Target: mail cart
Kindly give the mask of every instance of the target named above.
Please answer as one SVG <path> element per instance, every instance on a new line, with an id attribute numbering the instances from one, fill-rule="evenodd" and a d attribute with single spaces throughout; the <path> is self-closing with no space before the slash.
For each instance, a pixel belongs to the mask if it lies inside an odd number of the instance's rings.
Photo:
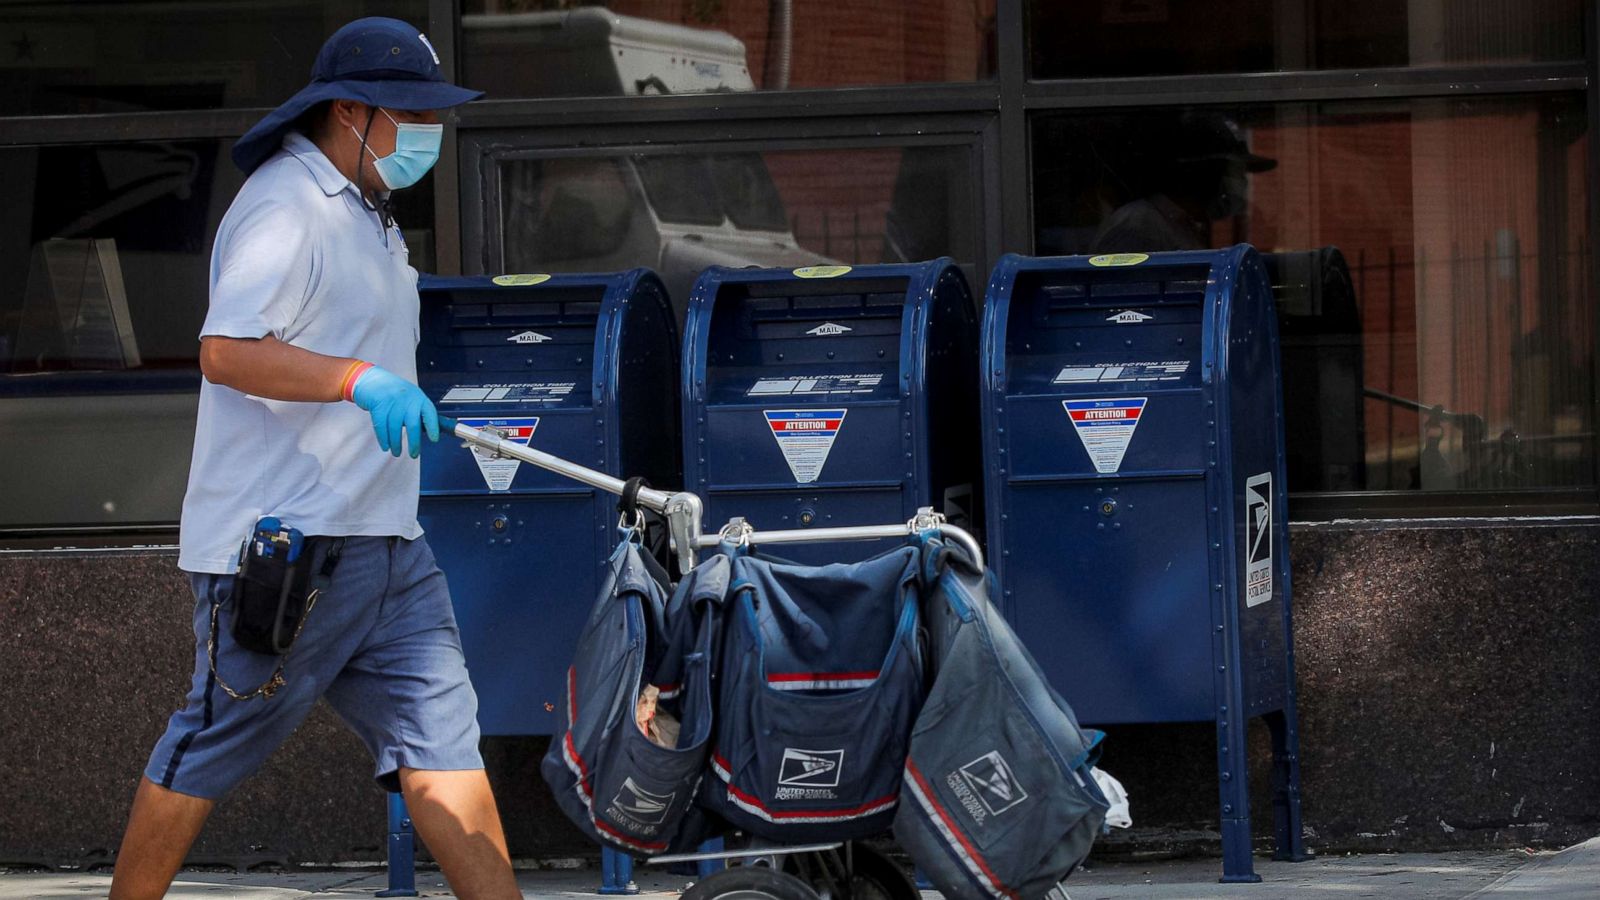
<path id="1" fill-rule="evenodd" d="M 970 291 L 962 271 L 948 258 L 915 264 L 757 269 L 709 268 L 699 277 L 689 300 L 683 347 L 683 442 L 686 488 L 704 497 L 709 522 L 738 515 L 777 530 L 850 526 L 911 519 L 920 507 L 935 507 L 954 524 L 972 527 L 980 459 L 976 379 L 977 329 Z M 840 547 L 809 545 L 787 551 L 799 562 L 839 561 Z M 870 557 L 888 544 L 847 545 L 856 558 Z"/>
<path id="2" fill-rule="evenodd" d="M 422 335 L 418 350 L 419 382 L 442 414 L 519 444 L 553 453 L 604 472 L 644 476 L 659 484 L 678 483 L 677 342 L 670 305 L 658 277 L 643 268 L 615 274 L 426 278 L 420 283 Z M 481 450 L 460 452 L 431 447 L 424 451 L 419 517 L 450 584 L 467 663 L 475 675 L 480 725 L 485 735 L 552 734 L 568 658 L 599 585 L 603 562 L 616 543 L 616 499 L 559 475 Z"/>
<path id="3" fill-rule="evenodd" d="M 984 314 L 982 407 L 989 550 L 1007 614 L 1046 672 L 1088 724 L 1215 721 L 1225 881 L 1253 881 L 1246 762 L 1246 721 L 1261 715 L 1273 736 L 1276 858 L 1305 859 L 1301 835 L 1282 408 L 1277 329 L 1270 284 L 1259 254 L 1244 245 L 1221 251 L 1044 258 L 1006 255 L 991 275 Z"/>

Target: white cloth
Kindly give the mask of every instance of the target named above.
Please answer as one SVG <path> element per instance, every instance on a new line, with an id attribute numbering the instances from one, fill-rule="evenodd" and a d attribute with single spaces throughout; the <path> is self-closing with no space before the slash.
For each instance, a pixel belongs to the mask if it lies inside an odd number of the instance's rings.
<path id="1" fill-rule="evenodd" d="M 324 355 L 364 359 L 414 382 L 419 312 L 416 271 L 408 265 L 406 248 L 397 228 L 384 229 L 379 216 L 363 204 L 355 188 L 306 137 L 291 131 L 280 150 L 249 177 L 221 222 L 211 258 L 210 307 L 200 336 L 259 338 L 270 334 L 287 343 Z M 406 455 L 396 459 L 378 448 L 368 414 L 349 402 L 316 403 L 267 400 L 203 380 L 191 467 L 181 521 L 179 567 L 189 572 L 234 572 L 239 548 L 256 519 L 272 514 L 307 534 L 420 537 L 417 516 L 420 464 Z"/>
<path id="2" fill-rule="evenodd" d="M 1097 768 L 1092 768 L 1091 773 L 1097 785 L 1109 803 L 1105 821 L 1106 827 L 1129 828 L 1132 823 L 1128 795 L 1122 784 L 1112 776 Z"/>

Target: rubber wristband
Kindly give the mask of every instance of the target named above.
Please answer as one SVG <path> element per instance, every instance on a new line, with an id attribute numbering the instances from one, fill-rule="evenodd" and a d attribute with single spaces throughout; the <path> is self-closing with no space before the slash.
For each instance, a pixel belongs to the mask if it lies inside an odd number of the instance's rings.
<path id="1" fill-rule="evenodd" d="M 353 402 L 353 391 L 356 383 L 362 375 L 374 367 L 373 363 L 358 360 L 351 365 L 341 380 L 340 395 L 343 400 Z"/>

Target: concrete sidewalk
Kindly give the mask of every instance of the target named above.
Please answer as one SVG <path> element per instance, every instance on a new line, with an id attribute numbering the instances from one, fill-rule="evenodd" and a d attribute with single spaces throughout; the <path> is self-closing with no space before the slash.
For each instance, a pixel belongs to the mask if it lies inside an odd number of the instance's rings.
<path id="1" fill-rule="evenodd" d="M 1600 897 L 1600 842 L 1599 838 L 1560 852 L 1490 851 L 1423 854 L 1336 856 L 1292 865 L 1258 857 L 1256 867 L 1264 882 L 1257 885 L 1219 885 L 1220 860 L 1206 859 L 1096 864 L 1074 874 L 1065 886 L 1072 900 L 1185 900 L 1223 897 L 1250 900 L 1327 900 L 1334 898 L 1383 898 L 1389 900 L 1514 900 L 1537 897 L 1541 900 L 1576 900 Z M 183 873 L 168 896 L 177 900 L 205 898 L 245 898 L 249 900 L 289 900 L 313 895 L 330 900 L 371 897 L 386 886 L 385 873 L 367 868 L 279 873 Z M 0 872 L 0 900 L 62 900 L 106 896 L 110 875 L 61 872 Z M 596 870 L 520 872 L 523 895 L 531 900 L 594 896 L 599 876 Z M 642 898 L 675 898 L 689 880 L 640 867 L 635 870 Z M 437 871 L 420 871 L 417 879 L 420 897 L 452 897 Z"/>

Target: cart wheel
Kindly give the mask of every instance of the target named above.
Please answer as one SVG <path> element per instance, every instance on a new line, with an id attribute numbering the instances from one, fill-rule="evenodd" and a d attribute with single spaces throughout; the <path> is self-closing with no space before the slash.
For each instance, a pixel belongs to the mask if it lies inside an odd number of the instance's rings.
<path id="1" fill-rule="evenodd" d="M 763 866 L 752 865 L 748 866 L 734 866 L 711 875 L 691 886 L 682 896 L 682 900 L 819 900 L 817 893 L 798 878 Z"/>
<path id="2" fill-rule="evenodd" d="M 837 882 L 827 875 L 821 875 L 821 881 L 808 882 L 823 900 L 918 900 L 921 896 L 910 876 L 890 858 L 867 844 L 856 842 L 851 845 L 852 870 L 846 897 L 839 897 Z M 783 857 L 784 871 L 802 878 L 808 874 L 817 874 L 813 868 L 802 866 L 802 861 L 797 854 Z"/>

